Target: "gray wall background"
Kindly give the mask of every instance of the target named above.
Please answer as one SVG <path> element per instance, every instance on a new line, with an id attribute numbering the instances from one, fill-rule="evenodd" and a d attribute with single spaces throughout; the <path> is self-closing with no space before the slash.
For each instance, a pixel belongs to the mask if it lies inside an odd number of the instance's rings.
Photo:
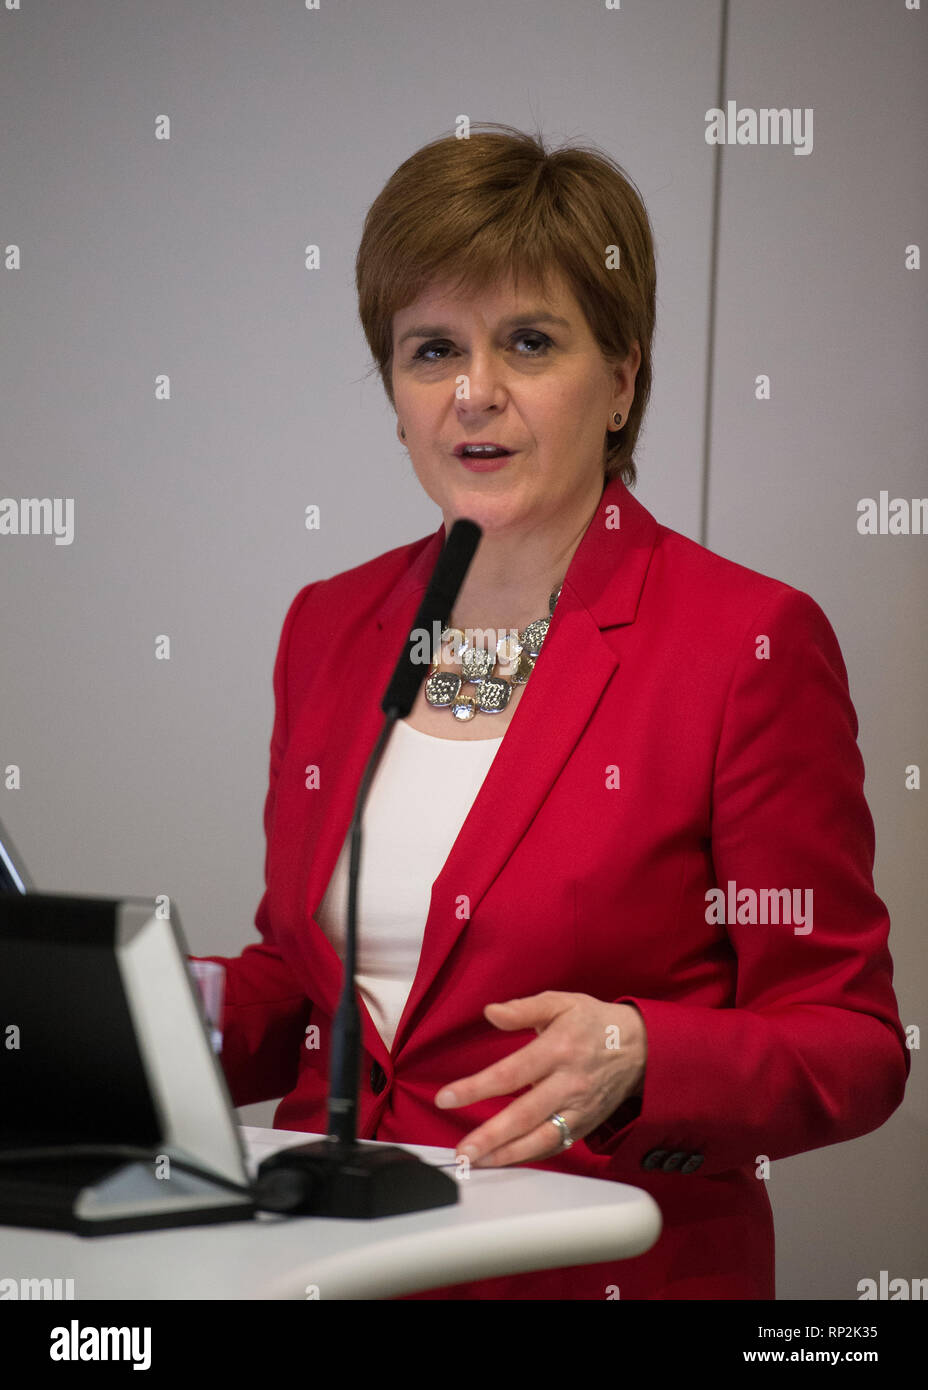
<path id="1" fill-rule="evenodd" d="M 352 266 L 366 209 L 399 162 L 464 115 L 542 130 L 549 142 L 591 141 L 617 158 L 641 189 L 655 228 L 659 266 L 654 393 L 639 450 L 639 497 L 662 521 L 730 557 L 812 593 L 835 626 L 848 666 L 877 837 L 876 885 L 890 910 L 902 1021 L 924 1024 L 926 792 L 904 789 L 904 767 L 926 762 L 926 537 L 857 534 L 857 499 L 928 494 L 922 399 L 928 340 L 922 272 L 905 268 L 905 248 L 925 239 L 926 15 L 897 0 L 652 0 L 615 7 L 575 0 L 322 0 L 316 11 L 297 0 L 23 0 L 0 13 L 1 248 L 21 247 L 21 269 L 0 268 L 4 328 L 0 377 L 0 495 L 75 498 L 75 543 L 56 547 L 51 537 L 0 537 L 0 768 L 21 767 L 21 789 L 0 785 L 0 810 L 39 886 L 49 891 L 172 895 L 193 952 L 235 954 L 251 939 L 261 885 L 272 666 L 283 615 L 298 587 L 436 529 L 441 521 L 401 449 L 357 319 Z M 928 1276 L 924 1187 L 928 1092 L 916 1050 L 905 1104 L 875 1135 L 774 1164 L 769 1188 L 776 1215 L 779 1297 L 856 1299 L 859 1278 Z M 814 109 L 813 149 L 705 144 L 705 112 L 732 97 L 740 106 Z M 243 1109 L 244 1122 L 271 1124 L 272 1104 Z M 171 634 L 172 660 L 155 661 L 155 636 Z M 307 504 L 322 506 L 321 531 L 303 528 Z M 321 246 L 321 270 L 303 268 L 306 244 Z M 171 401 L 155 400 L 157 374 L 170 374 Z M 757 375 L 770 374 L 771 400 L 755 399 Z M 171 116 L 171 140 L 154 139 L 160 114 Z"/>

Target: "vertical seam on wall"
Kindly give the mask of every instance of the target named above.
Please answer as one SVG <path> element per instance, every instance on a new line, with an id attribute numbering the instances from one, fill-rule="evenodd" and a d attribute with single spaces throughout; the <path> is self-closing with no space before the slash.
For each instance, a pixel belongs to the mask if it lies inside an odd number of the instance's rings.
<path id="1" fill-rule="evenodd" d="M 704 546 L 708 546 L 710 478 L 712 433 L 713 390 L 715 371 L 715 351 L 718 273 L 720 207 L 721 199 L 723 144 L 715 144 L 714 148 L 713 181 L 710 239 L 709 288 L 702 460 L 702 484 L 700 504 L 699 541 Z M 729 0 L 721 0 L 718 73 L 716 108 L 724 110 L 727 67 Z"/>

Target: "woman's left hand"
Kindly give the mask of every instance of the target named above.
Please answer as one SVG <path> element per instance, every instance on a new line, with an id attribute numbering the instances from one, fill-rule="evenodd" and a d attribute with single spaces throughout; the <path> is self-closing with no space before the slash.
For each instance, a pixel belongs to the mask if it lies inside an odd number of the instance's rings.
<path id="1" fill-rule="evenodd" d="M 434 1097 L 439 1108 L 458 1108 L 488 1097 L 510 1094 L 528 1085 L 533 1088 L 468 1135 L 457 1145 L 457 1155 L 467 1157 L 473 1166 L 501 1166 L 545 1159 L 561 1151 L 562 1142 L 550 1115 L 562 1114 L 574 1140 L 584 1137 L 611 1115 L 625 1099 L 642 1091 L 647 1051 L 645 1020 L 634 1006 L 607 1003 L 584 994 L 547 991 L 537 995 L 486 1006 L 484 1015 L 497 1028 L 513 1031 L 534 1027 L 539 1037 L 483 1071 L 449 1084 Z"/>

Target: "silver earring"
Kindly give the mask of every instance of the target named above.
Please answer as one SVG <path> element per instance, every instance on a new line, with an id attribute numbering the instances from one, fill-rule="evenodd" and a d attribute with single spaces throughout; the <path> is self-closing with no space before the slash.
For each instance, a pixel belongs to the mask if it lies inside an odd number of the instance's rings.
<path id="1" fill-rule="evenodd" d="M 612 419 L 617 428 L 621 425 L 622 417 L 619 412 L 614 412 L 612 418 Z"/>

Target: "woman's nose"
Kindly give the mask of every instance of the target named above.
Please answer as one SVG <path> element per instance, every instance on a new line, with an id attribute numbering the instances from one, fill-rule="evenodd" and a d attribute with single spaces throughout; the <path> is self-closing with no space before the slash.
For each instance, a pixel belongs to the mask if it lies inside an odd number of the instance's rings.
<path id="1" fill-rule="evenodd" d="M 497 354 L 489 349 L 476 349 L 472 352 L 467 367 L 457 375 L 464 378 L 463 382 L 459 381 L 456 387 L 457 400 L 468 404 L 471 410 L 477 412 L 499 404 L 504 390 L 504 365 Z"/>

